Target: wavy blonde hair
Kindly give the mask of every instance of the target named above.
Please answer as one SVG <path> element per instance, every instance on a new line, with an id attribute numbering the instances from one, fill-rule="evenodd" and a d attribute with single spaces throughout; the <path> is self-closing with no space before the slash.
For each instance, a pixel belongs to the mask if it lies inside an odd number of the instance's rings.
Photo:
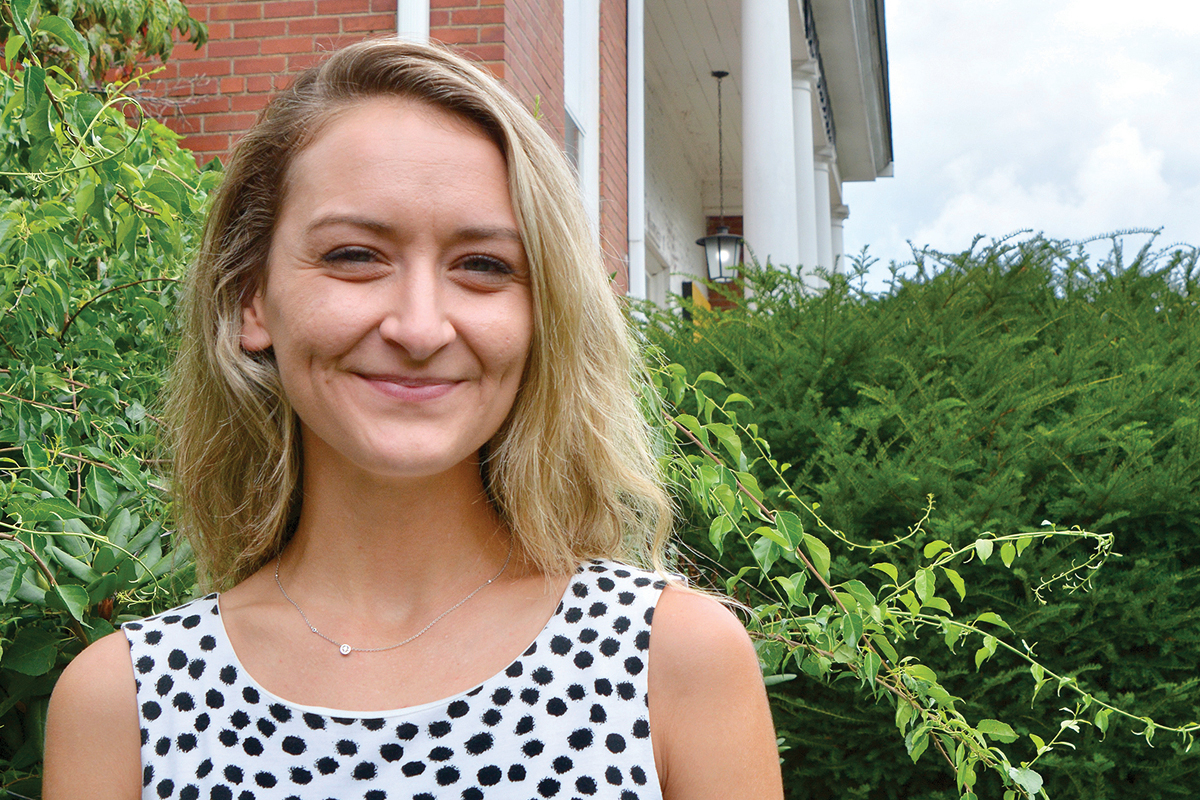
<path id="1" fill-rule="evenodd" d="M 284 394 L 271 353 L 247 353 L 240 345 L 243 305 L 262 280 L 274 227 L 285 195 L 289 164 L 332 118 L 368 98 L 393 96 L 421 101 L 462 116 L 480 126 L 505 154 L 512 202 L 530 268 L 534 314 L 533 337 L 525 376 L 509 417 L 486 447 L 483 476 L 493 503 L 514 534 L 522 552 L 544 572 L 559 575 L 586 558 L 617 558 L 659 568 L 672 510 L 660 476 L 653 429 L 645 420 L 639 395 L 653 397 L 582 206 L 577 185 L 562 152 L 531 115 L 486 72 L 444 47 L 386 39 L 349 46 L 303 74 L 270 104 L 236 148 L 208 218 L 202 248 L 187 283 L 183 342 L 169 383 L 167 415 L 178 525 L 195 550 L 202 584 L 226 589 L 259 569 L 281 551 L 300 513 L 303 457 L 297 419 Z"/>

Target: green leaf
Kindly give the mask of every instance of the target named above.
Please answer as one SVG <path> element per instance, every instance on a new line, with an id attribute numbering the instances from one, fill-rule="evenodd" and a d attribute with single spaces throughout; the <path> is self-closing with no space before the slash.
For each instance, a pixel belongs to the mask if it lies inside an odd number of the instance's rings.
<path id="1" fill-rule="evenodd" d="M 976 623 L 985 622 L 998 625 L 1010 630 L 1011 628 L 999 615 L 993 612 L 983 612 L 975 620 Z"/>
<path id="2" fill-rule="evenodd" d="M 876 600 L 866 585 L 857 580 L 851 580 L 841 585 L 855 598 L 864 614 L 868 613 L 869 609 L 876 604 Z"/>
<path id="3" fill-rule="evenodd" d="M 743 458 L 741 440 L 730 426 L 722 423 L 712 423 L 707 426 L 708 431 L 715 436 L 730 457 L 735 469 L 742 469 L 741 463 Z"/>
<path id="4" fill-rule="evenodd" d="M 22 584 L 22 580 L 26 566 L 19 557 L 9 553 L 5 549 L 0 549 L 0 605 L 8 603 L 13 597 Z"/>
<path id="5" fill-rule="evenodd" d="M 960 597 L 960 600 L 965 599 L 966 593 L 966 588 L 965 583 L 959 574 L 953 569 L 946 567 L 942 567 L 942 569 Z"/>
<path id="6" fill-rule="evenodd" d="M 709 371 L 704 371 L 698 375 L 695 381 L 696 385 L 703 382 L 713 382 L 725 387 L 725 382 L 716 373 Z"/>
<path id="7" fill-rule="evenodd" d="M 1006 723 L 992 719 L 983 719 L 975 726 L 977 730 L 1002 743 L 1011 743 L 1019 738 L 1017 733 Z"/>
<path id="8" fill-rule="evenodd" d="M 882 572 L 889 577 L 894 585 L 898 585 L 898 569 L 893 565 L 886 562 L 881 562 L 872 565 L 871 568 Z"/>
<path id="9" fill-rule="evenodd" d="M 35 676 L 43 675 L 54 666 L 57 654 L 58 639 L 39 627 L 25 627 L 19 631 L 14 642 L 6 648 L 0 661 L 0 666 L 26 675 Z"/>
<path id="10" fill-rule="evenodd" d="M 5 44 L 4 56 L 7 68 L 11 68 L 14 58 L 25 43 L 25 37 L 19 34 L 11 34 L 8 38 Z"/>
<path id="11" fill-rule="evenodd" d="M 709 541 L 717 551 L 719 556 L 723 554 L 723 546 L 725 537 L 733 528 L 733 523 L 726 515 L 721 515 L 714 518 L 710 524 L 709 537 Z"/>
<path id="12" fill-rule="evenodd" d="M 994 546 L 992 540 L 984 539 L 977 539 L 974 546 L 977 554 L 981 562 L 985 563 L 992 554 Z"/>
<path id="13" fill-rule="evenodd" d="M 1024 790 L 1031 799 L 1041 790 L 1043 784 L 1043 780 L 1040 774 L 1029 768 L 1018 768 L 1009 766 L 1008 769 L 1008 774 L 1013 781 Z"/>
<path id="14" fill-rule="evenodd" d="M 53 497 L 40 500 L 29 509 L 21 512 L 21 519 L 25 522 L 95 518 L 94 515 L 84 513 L 76 506 L 67 499 Z"/>
<path id="15" fill-rule="evenodd" d="M 805 547 L 812 562 L 819 574 L 827 580 L 829 579 L 830 554 L 826 545 L 815 536 L 805 533 L 803 536 Z"/>
<path id="16" fill-rule="evenodd" d="M 898 701 L 895 717 L 895 723 L 898 730 L 902 733 L 904 733 L 914 714 L 913 706 L 908 702 L 902 699 Z"/>
<path id="17" fill-rule="evenodd" d="M 938 553 L 951 547 L 950 544 L 942 540 L 936 540 L 925 545 L 923 549 L 923 555 L 927 559 Z"/>
<path id="18" fill-rule="evenodd" d="M 33 39 L 32 31 L 29 24 L 29 20 L 35 0 L 11 0 L 10 5 L 11 14 L 19 32 L 26 40 L 31 42 Z"/>
<path id="19" fill-rule="evenodd" d="M 1104 708 L 1097 712 L 1094 719 L 1094 723 L 1101 732 L 1102 734 L 1106 734 L 1108 729 L 1108 721 L 1109 717 L 1112 713 L 1112 709 Z"/>
<path id="20" fill-rule="evenodd" d="M 779 512 L 775 518 L 776 525 L 786 540 L 780 544 L 791 549 L 796 549 L 804 540 L 805 535 L 803 523 L 798 516 L 789 512 Z"/>
<path id="21" fill-rule="evenodd" d="M 55 588 L 55 593 L 64 606 L 74 619 L 82 621 L 86 612 L 89 602 L 88 593 L 82 586 L 59 584 Z"/>
<path id="22" fill-rule="evenodd" d="M 45 98 L 45 70 L 39 66 L 28 64 L 24 71 L 24 110 L 23 115 L 27 120 L 31 120 L 39 109 L 42 102 Z M 44 129 L 39 125 L 36 132 L 41 134 L 44 130 L 48 130 L 48 124 Z"/>
<path id="23" fill-rule="evenodd" d="M 46 15 L 41 18 L 37 31 L 50 33 L 59 39 L 80 58 L 87 58 L 89 54 L 88 46 L 85 41 L 74 28 L 68 20 L 56 15 Z"/>
<path id="24" fill-rule="evenodd" d="M 922 725 L 909 733 L 905 740 L 906 749 L 913 763 L 917 762 L 928 746 L 929 742 L 928 733 L 928 728 Z"/>
<path id="25" fill-rule="evenodd" d="M 932 570 L 924 568 L 917 572 L 914 588 L 922 604 L 928 603 L 929 598 L 933 596 L 935 589 L 935 576 Z"/>
<path id="26" fill-rule="evenodd" d="M 1016 549 L 1014 544 L 1010 541 L 1004 543 L 1001 548 L 1001 559 L 1006 567 L 1011 567 L 1012 564 L 1016 557 Z"/>

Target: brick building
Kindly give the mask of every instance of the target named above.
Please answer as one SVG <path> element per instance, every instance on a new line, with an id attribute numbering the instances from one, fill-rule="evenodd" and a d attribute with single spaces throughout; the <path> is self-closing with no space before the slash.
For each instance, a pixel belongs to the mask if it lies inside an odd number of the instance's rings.
<path id="1" fill-rule="evenodd" d="M 190 0 L 189 12 L 208 26 L 209 40 L 201 49 L 179 44 L 168 64 L 146 88 L 154 99 L 147 107 L 181 134 L 200 158 L 223 157 L 274 92 L 329 50 L 372 36 L 397 35 L 434 39 L 460 48 L 487 67 L 539 116 L 576 165 L 584 198 L 612 272 L 631 294 L 661 301 L 704 270 L 702 250 L 694 245 L 719 212 L 716 70 L 724 70 L 725 214 L 742 227 L 757 257 L 803 269 L 839 267 L 841 223 L 849 213 L 840 198 L 843 180 L 873 180 L 891 170 L 890 118 L 882 0 L 236 0 Z"/>

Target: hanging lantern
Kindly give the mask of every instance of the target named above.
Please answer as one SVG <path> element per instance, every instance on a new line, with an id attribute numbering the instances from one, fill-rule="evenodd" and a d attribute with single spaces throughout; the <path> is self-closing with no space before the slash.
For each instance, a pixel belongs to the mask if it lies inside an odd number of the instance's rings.
<path id="1" fill-rule="evenodd" d="M 742 237 L 730 233 L 728 226 L 724 225 L 723 133 L 723 115 L 721 85 L 721 80 L 728 76 L 728 72 L 719 70 L 711 72 L 717 81 L 718 107 L 718 148 L 720 209 L 719 226 L 716 233 L 699 238 L 695 243 L 704 247 L 709 280 L 715 283 L 726 283 L 735 279 L 739 268 L 743 260 L 742 250 L 744 241 Z"/>

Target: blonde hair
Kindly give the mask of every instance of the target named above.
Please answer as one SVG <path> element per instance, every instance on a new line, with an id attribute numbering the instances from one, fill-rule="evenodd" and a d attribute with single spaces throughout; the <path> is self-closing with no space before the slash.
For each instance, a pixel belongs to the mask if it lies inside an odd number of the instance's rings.
<path id="1" fill-rule="evenodd" d="M 223 589 L 251 575 L 281 551 L 300 513 L 302 452 L 296 416 L 284 395 L 271 353 L 247 353 L 240 345 L 243 305 L 261 281 L 291 162 L 333 116 L 366 99 L 393 96 L 422 101 L 472 120 L 496 142 L 506 159 L 511 197 L 530 269 L 534 314 L 533 338 L 524 380 L 508 418 L 486 447 L 482 476 L 495 506 L 512 531 L 523 554 L 547 574 L 563 574 L 587 558 L 615 558 L 658 567 L 671 519 L 671 506 L 661 481 L 652 428 L 641 411 L 643 399 L 654 400 L 579 198 L 577 185 L 561 151 L 534 118 L 486 72 L 446 48 L 381 38 L 347 47 L 302 75 L 268 107 L 237 146 L 210 213 L 200 254 L 188 278 L 183 341 L 169 384 L 167 413 L 178 525 L 195 550 L 202 582 Z"/>

